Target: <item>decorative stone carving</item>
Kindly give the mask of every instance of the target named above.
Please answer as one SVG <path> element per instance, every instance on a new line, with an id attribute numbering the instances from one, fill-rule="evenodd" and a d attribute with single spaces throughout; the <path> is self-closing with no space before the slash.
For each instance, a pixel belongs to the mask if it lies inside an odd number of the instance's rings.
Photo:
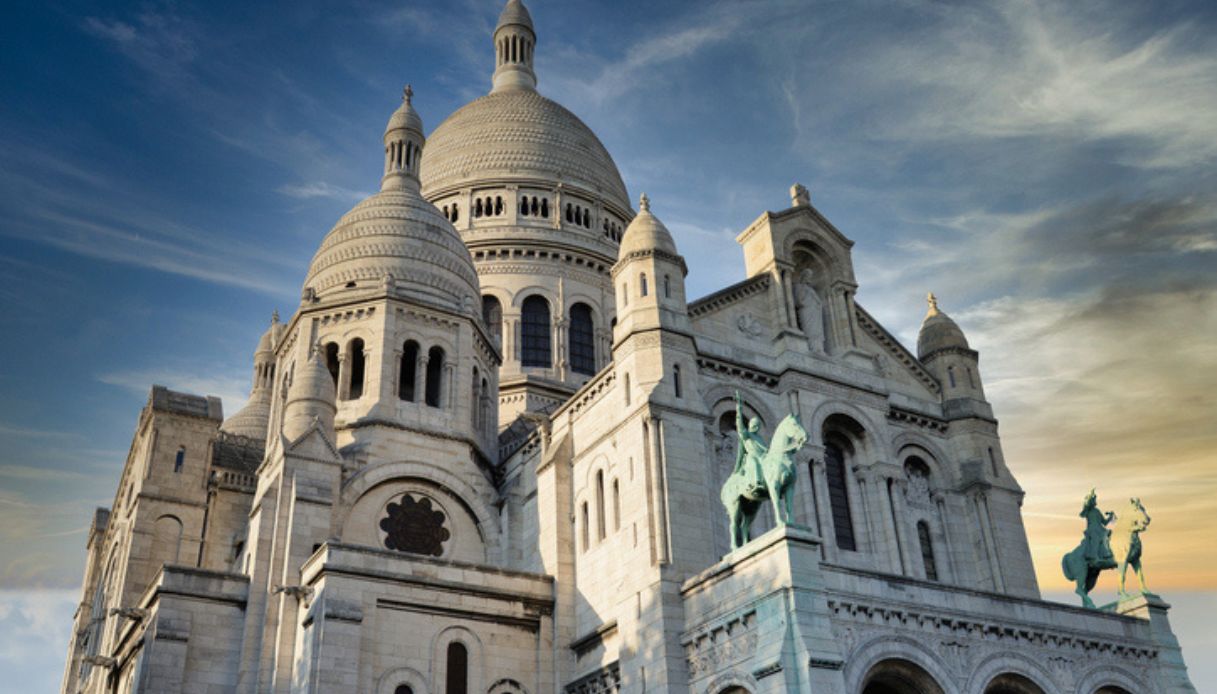
<path id="1" fill-rule="evenodd" d="M 388 549 L 431 556 L 441 556 L 443 552 L 443 543 L 449 539 L 451 533 L 445 526 L 446 517 L 443 512 L 432 507 L 431 500 L 426 497 L 416 499 L 407 493 L 397 502 L 390 502 L 386 508 L 387 516 L 380 521 L 379 527 L 387 533 L 383 543 Z"/>
<path id="2" fill-rule="evenodd" d="M 764 334 L 764 327 L 755 317 L 750 314 L 743 314 L 737 321 L 737 326 L 740 332 L 752 338 L 761 338 Z"/>
<path id="3" fill-rule="evenodd" d="M 733 664 L 751 657 L 755 654 L 758 640 L 755 611 L 749 611 L 699 634 L 685 644 L 686 657 L 691 679 L 696 679 L 702 676 L 727 669 Z"/>

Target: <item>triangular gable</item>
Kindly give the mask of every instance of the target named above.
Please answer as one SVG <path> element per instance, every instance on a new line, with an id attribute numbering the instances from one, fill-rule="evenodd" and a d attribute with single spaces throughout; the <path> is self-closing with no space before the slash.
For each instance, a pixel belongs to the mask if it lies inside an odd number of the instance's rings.
<path id="1" fill-rule="evenodd" d="M 871 315 L 855 302 L 855 316 L 864 336 L 881 352 L 890 358 L 888 362 L 898 364 L 904 374 L 926 391 L 932 397 L 937 398 L 941 391 L 941 386 L 937 381 L 905 347 Z"/>

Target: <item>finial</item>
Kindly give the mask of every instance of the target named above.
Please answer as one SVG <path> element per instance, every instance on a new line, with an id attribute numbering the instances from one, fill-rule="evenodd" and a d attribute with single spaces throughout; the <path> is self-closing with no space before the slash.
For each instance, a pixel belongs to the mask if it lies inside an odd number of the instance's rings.
<path id="1" fill-rule="evenodd" d="M 792 207 L 806 206 L 810 206 L 810 195 L 808 190 L 803 184 L 796 183 L 790 187 L 791 203 Z"/>
<path id="2" fill-rule="evenodd" d="M 411 85 L 407 84 L 403 91 L 403 101 L 408 104 L 410 104 L 414 92 Z"/>
<path id="3" fill-rule="evenodd" d="M 941 311 L 939 311 L 937 299 L 935 295 L 932 292 L 927 294 L 927 302 L 929 306 L 928 315 L 936 315 Z"/>
<path id="4" fill-rule="evenodd" d="M 650 212 L 649 197 L 643 192 L 640 197 L 639 206 L 639 212 Z"/>
<path id="5" fill-rule="evenodd" d="M 274 309 L 272 313 L 271 323 L 272 325 L 277 324 L 281 321 L 277 309 Z"/>

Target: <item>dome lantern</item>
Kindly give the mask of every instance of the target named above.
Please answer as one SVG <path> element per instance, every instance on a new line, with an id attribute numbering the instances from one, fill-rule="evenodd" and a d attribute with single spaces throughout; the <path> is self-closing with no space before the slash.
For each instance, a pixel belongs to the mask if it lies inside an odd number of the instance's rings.
<path id="1" fill-rule="evenodd" d="M 496 55 L 496 69 L 493 76 L 492 93 L 501 91 L 520 90 L 535 91 L 537 81 L 533 66 L 533 59 L 536 37 L 531 16 L 521 0 L 509 0 L 500 15 L 493 37 Z"/>
<path id="2" fill-rule="evenodd" d="M 382 191 L 410 189 L 419 190 L 419 165 L 421 161 L 423 145 L 425 141 L 422 119 L 412 105 L 413 89 L 407 84 L 403 91 L 403 103 L 392 115 L 386 127 L 383 139 L 385 151 L 385 162 L 381 187 Z"/>

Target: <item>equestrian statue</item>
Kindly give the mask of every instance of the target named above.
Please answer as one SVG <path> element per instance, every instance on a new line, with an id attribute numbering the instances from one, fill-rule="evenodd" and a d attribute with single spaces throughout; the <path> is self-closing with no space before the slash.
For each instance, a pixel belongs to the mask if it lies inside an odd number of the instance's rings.
<path id="1" fill-rule="evenodd" d="M 778 425 L 769 445 L 766 446 L 760 435 L 760 421 L 753 416 L 745 426 L 741 400 L 737 391 L 735 395 L 736 413 L 736 432 L 739 439 L 734 470 L 722 487 L 720 496 L 728 515 L 731 528 L 731 549 L 735 550 L 748 542 L 751 525 L 763 502 L 767 499 L 772 503 L 776 524 L 783 526 L 791 522 L 793 515 L 793 493 L 796 474 L 792 456 L 806 443 L 807 433 L 794 415 L 787 415 Z"/>
<path id="2" fill-rule="evenodd" d="M 1087 523 L 1083 538 L 1079 546 L 1062 558 L 1062 569 L 1066 578 L 1076 583 L 1075 591 L 1082 599 L 1083 607 L 1097 608 L 1089 596 L 1103 570 L 1119 568 L 1120 578 L 1119 592 L 1122 597 L 1130 596 L 1125 590 L 1125 571 L 1131 565 L 1139 577 L 1142 593 L 1146 592 L 1141 564 L 1141 543 L 1138 535 L 1148 527 L 1150 519 L 1138 499 L 1130 499 L 1129 512 L 1119 517 L 1113 512 L 1104 513 L 1098 508 L 1096 495 L 1093 488 L 1086 497 L 1080 515 Z M 1106 527 L 1115 520 L 1114 532 Z"/>

